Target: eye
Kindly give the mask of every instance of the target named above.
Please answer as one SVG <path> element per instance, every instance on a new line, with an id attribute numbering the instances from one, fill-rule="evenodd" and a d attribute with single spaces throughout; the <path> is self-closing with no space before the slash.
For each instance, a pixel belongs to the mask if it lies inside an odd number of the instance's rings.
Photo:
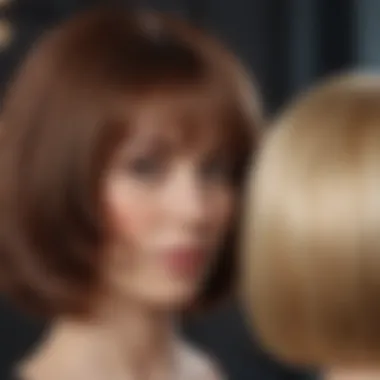
<path id="1" fill-rule="evenodd" d="M 227 159 L 223 157 L 214 157 L 204 163 L 202 167 L 202 176 L 204 180 L 211 181 L 222 182 L 226 182 L 231 180 L 232 171 L 232 167 L 231 162 Z"/>
<path id="2" fill-rule="evenodd" d="M 165 169 L 165 164 L 160 158 L 151 156 L 143 156 L 141 157 L 137 157 L 130 160 L 126 165 L 126 169 L 129 175 L 141 180 L 155 180 L 159 178 L 164 175 Z"/>

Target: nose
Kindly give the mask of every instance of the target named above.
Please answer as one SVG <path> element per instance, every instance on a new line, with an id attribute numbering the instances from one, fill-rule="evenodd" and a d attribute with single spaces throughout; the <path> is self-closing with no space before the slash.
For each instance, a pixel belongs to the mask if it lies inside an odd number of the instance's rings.
<path id="1" fill-rule="evenodd" d="M 207 202 L 204 189 L 203 190 L 202 184 L 197 177 L 196 170 L 191 168 L 182 168 L 176 172 L 176 173 L 169 182 L 163 198 L 165 211 L 169 217 L 184 226 L 201 227 L 206 223 L 207 215 Z"/>

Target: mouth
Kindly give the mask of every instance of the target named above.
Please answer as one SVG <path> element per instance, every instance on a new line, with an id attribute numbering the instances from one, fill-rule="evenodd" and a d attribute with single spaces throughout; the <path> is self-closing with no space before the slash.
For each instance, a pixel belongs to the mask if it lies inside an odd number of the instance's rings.
<path id="1" fill-rule="evenodd" d="M 164 258 L 165 264 L 169 270 L 172 274 L 187 277 L 191 277 L 195 276 L 200 273 L 203 267 L 207 257 L 205 250 L 199 247 L 181 246 L 170 248 L 164 252 Z"/>

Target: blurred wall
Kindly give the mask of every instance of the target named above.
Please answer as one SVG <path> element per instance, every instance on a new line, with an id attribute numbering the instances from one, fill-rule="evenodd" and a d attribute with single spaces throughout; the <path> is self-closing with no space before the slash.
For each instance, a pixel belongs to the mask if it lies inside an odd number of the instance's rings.
<path id="1" fill-rule="evenodd" d="M 356 10 L 357 36 L 356 42 L 357 46 L 357 62 L 360 67 L 366 68 L 375 69 L 380 67 L 380 2 L 376 0 L 359 0 L 355 2 Z"/>

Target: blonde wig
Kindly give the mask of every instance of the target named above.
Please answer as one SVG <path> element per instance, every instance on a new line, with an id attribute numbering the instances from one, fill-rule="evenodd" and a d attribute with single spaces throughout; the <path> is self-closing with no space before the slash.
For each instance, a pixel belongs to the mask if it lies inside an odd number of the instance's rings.
<path id="1" fill-rule="evenodd" d="M 308 365 L 338 365 L 380 363 L 380 76 L 363 74 L 345 74 L 325 82 L 303 95 L 282 114 L 265 137 L 250 179 L 242 244 L 243 252 L 242 272 L 243 284 L 243 300 L 254 328 L 265 346 L 275 354 L 286 360 Z"/>

